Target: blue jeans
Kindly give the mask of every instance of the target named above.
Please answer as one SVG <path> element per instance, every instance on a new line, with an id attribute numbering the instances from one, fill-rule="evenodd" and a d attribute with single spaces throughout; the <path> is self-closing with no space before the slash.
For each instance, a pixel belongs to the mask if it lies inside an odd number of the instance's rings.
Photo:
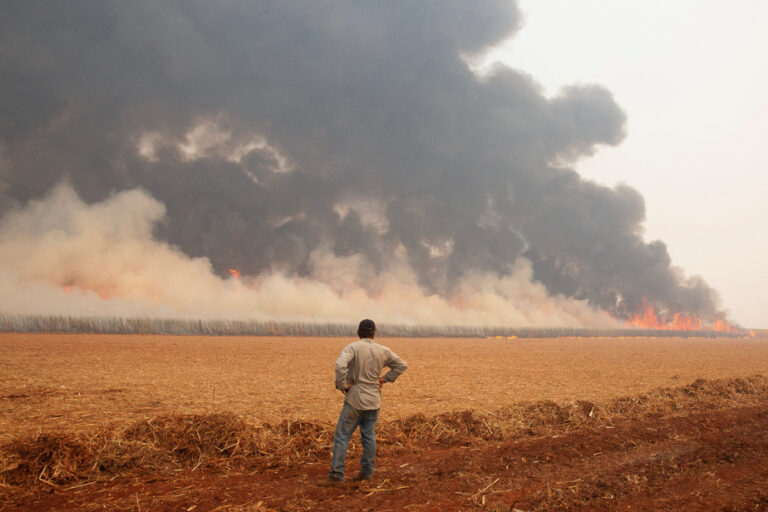
<path id="1" fill-rule="evenodd" d="M 350 439 L 355 430 L 359 425 L 363 449 L 361 460 L 361 475 L 373 475 L 375 468 L 376 445 L 374 428 L 379 416 L 379 409 L 373 410 L 357 410 L 345 402 L 335 430 L 331 470 L 329 474 L 329 479 L 343 480 L 345 471 L 345 460 Z"/>

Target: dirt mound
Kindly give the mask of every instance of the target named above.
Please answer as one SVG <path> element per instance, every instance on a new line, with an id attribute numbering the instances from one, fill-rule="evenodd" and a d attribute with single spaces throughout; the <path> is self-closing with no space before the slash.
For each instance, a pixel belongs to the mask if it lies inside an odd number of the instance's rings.
<path id="1" fill-rule="evenodd" d="M 680 409 L 699 407 L 717 408 L 737 400 L 753 401 L 768 394 L 768 379 L 763 376 L 753 376 L 744 378 L 711 380 L 699 379 L 688 385 L 671 388 L 660 388 L 647 393 L 632 397 L 624 397 L 611 401 L 603 407 L 602 414 L 610 416 L 633 417 L 641 417 L 651 415 L 669 415 Z"/>
<path id="2" fill-rule="evenodd" d="M 90 434 L 39 434 L 32 437 L 14 440 L 0 447 L 0 483 L 15 485 L 27 484 L 36 480 L 54 486 L 138 469 L 159 471 L 178 468 L 219 467 L 227 470 L 235 466 L 256 466 L 269 467 L 311 457 L 319 451 L 327 451 L 332 434 L 328 426 L 305 422 L 293 422 L 285 421 L 275 425 L 250 425 L 236 415 L 224 413 L 201 415 L 166 415 L 135 423 L 126 428 L 109 427 Z"/>
<path id="3" fill-rule="evenodd" d="M 15 439 L 0 446 L 0 485 L 27 486 L 38 483 L 54 486 L 98 479 L 135 470 L 166 471 L 170 469 L 275 467 L 316 460 L 327 456 L 332 444 L 333 424 L 286 420 L 276 424 L 252 425 L 234 414 L 218 413 L 202 415 L 165 415 L 141 421 L 125 427 L 109 426 L 90 433 L 75 434 L 41 433 L 31 437 Z M 465 445 L 483 441 L 559 435 L 574 431 L 585 425 L 596 427 L 610 425 L 617 420 L 669 416 L 685 410 L 714 408 L 758 403 L 768 398 L 768 378 L 757 376 L 746 378 L 708 381 L 698 380 L 687 386 L 660 389 L 634 397 L 626 397 L 603 403 L 579 401 L 559 405 L 551 401 L 518 404 L 490 413 L 467 410 L 427 417 L 420 415 L 381 424 L 378 429 L 382 456 L 406 450 L 412 453 L 437 445 Z"/>

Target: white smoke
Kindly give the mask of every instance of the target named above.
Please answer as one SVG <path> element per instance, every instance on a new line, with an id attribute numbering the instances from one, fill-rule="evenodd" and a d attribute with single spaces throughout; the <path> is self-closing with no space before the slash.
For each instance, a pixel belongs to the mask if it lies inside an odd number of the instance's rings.
<path id="1" fill-rule="evenodd" d="M 417 274 L 401 259 L 392 262 L 384 272 L 375 272 L 362 256 L 337 257 L 326 247 L 312 252 L 310 277 L 298 277 L 275 271 L 253 276 L 222 278 L 214 273 L 208 258 L 191 258 L 177 248 L 154 238 L 153 227 L 164 219 L 165 206 L 141 189 L 120 192 L 97 204 L 85 204 L 68 184 L 61 184 L 44 198 L 7 213 L 0 221 L 0 314 L 36 314 L 101 315 L 319 321 L 355 321 L 368 316 L 387 323 L 522 326 L 616 327 L 617 323 L 604 312 L 594 310 L 584 302 L 548 294 L 544 286 L 534 280 L 530 262 L 518 258 L 510 275 L 504 277 L 482 272 L 464 278 L 450 298 L 426 294 L 418 284 Z"/>

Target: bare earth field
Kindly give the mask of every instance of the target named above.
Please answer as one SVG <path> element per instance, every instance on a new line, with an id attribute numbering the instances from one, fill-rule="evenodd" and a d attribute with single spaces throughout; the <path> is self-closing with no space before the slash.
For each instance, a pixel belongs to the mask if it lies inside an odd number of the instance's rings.
<path id="1" fill-rule="evenodd" d="M 333 389 L 333 362 L 349 339 L 54 335 L 0 334 L 0 510 L 709 510 L 768 510 L 768 378 L 768 339 L 382 339 L 409 363 L 410 368 L 396 384 L 385 386 L 379 436 L 377 475 L 373 482 L 326 490 L 313 485 L 326 474 L 334 422 L 343 396 Z M 356 434 L 348 461 L 350 477 L 355 473 L 359 439 Z"/>

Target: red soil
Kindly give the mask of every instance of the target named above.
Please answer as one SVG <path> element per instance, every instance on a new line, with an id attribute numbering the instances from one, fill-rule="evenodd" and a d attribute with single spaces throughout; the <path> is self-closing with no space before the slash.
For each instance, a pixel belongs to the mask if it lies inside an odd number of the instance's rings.
<path id="1" fill-rule="evenodd" d="M 0 488 L 0 510 L 56 511 L 91 510 L 177 511 L 338 510 L 412 510 L 416 511 L 471 510 L 522 511 L 545 510 L 655 510 L 716 511 L 768 510 L 768 404 L 713 409 L 699 408 L 664 416 L 617 420 L 612 427 L 585 425 L 571 433 L 542 437 L 527 437 L 498 441 L 467 440 L 464 444 L 426 446 L 417 453 L 406 453 L 396 446 L 384 446 L 377 460 L 377 472 L 373 481 L 360 484 L 351 483 L 342 489 L 317 487 L 329 468 L 325 458 L 253 473 L 216 470 L 182 470 L 158 473 L 137 472 L 117 475 L 111 480 L 82 486 L 56 487 L 40 483 L 22 493 L 3 496 Z M 359 468 L 352 453 L 348 459 L 348 475 L 353 476 Z"/>

